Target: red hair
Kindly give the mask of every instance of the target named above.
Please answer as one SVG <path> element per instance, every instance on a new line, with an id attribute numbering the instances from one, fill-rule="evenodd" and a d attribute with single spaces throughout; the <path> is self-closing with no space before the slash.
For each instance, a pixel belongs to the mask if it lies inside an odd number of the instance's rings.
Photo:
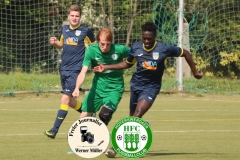
<path id="1" fill-rule="evenodd" d="M 96 37 L 97 41 L 99 42 L 100 41 L 100 37 L 104 39 L 105 40 L 112 42 L 113 40 L 113 35 L 110 29 L 108 28 L 102 28 L 98 33 Z"/>

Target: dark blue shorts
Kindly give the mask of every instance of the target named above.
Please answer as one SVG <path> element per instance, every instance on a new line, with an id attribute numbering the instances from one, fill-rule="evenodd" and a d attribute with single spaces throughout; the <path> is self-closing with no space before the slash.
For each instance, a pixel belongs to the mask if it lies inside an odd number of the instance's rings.
<path id="1" fill-rule="evenodd" d="M 78 76 L 80 72 L 81 71 L 72 70 L 64 71 L 66 70 L 61 70 L 60 72 L 60 76 L 62 88 L 62 91 L 60 92 L 67 94 L 67 95 L 71 95 L 72 94 L 74 90 L 76 85 L 76 81 Z"/>
<path id="2" fill-rule="evenodd" d="M 131 87 L 130 103 L 130 111 L 134 111 L 137 105 L 138 101 L 142 100 L 143 99 L 147 100 L 151 105 L 152 105 L 156 98 L 159 93 L 159 90 L 153 89 L 137 90 L 133 90 Z"/>

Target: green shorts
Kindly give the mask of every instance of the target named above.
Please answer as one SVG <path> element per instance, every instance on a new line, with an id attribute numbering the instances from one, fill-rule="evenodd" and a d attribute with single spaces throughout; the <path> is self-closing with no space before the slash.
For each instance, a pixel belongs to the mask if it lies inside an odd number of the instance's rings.
<path id="1" fill-rule="evenodd" d="M 82 111 L 87 112 L 95 113 L 99 111 L 102 106 L 105 105 L 109 107 L 113 112 L 115 112 L 120 101 L 122 97 L 123 92 L 118 92 L 114 91 L 104 95 L 98 94 L 96 90 L 94 89 L 90 89 L 90 90 L 85 97 L 83 103 L 82 107 Z"/>

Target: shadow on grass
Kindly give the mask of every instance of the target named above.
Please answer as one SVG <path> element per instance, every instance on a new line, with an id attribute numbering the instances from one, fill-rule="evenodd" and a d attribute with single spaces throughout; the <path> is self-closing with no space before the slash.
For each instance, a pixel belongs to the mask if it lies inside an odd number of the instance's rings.
<path id="1" fill-rule="evenodd" d="M 151 157 L 149 156 L 162 156 L 175 155 L 184 155 L 195 154 L 199 154 L 197 153 L 169 153 L 155 152 L 148 152 L 145 156 L 146 157 L 147 156 Z"/>
<path id="2" fill-rule="evenodd" d="M 220 153 L 170 153 L 156 152 L 149 152 L 145 155 L 144 156 L 144 157 L 159 156 L 164 156 L 179 155 L 194 155 L 205 154 L 220 155 L 222 154 Z"/>

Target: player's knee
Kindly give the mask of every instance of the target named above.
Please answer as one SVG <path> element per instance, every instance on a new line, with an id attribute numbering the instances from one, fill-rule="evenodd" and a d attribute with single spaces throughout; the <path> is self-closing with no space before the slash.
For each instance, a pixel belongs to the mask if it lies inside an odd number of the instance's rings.
<path id="1" fill-rule="evenodd" d="M 61 100 L 61 104 L 68 104 L 69 106 L 70 100 L 70 96 L 66 94 L 63 94 Z"/>
<path id="2" fill-rule="evenodd" d="M 101 109 L 100 113 L 99 111 L 99 116 L 100 120 L 101 120 L 106 124 L 104 125 L 108 125 L 108 124 L 110 121 L 112 117 L 113 111 L 111 109 L 104 105 Z"/>
<path id="3" fill-rule="evenodd" d="M 132 116 L 133 116 L 137 117 L 142 118 L 142 116 L 146 113 L 142 110 L 136 109 Z"/>

